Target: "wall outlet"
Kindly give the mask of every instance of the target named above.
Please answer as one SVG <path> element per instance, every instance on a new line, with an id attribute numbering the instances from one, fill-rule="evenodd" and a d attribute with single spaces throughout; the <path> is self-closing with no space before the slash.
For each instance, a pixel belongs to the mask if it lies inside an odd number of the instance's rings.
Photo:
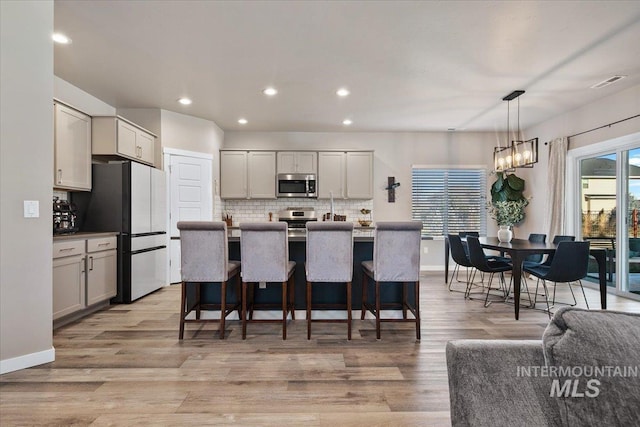
<path id="1" fill-rule="evenodd" d="M 424 247 L 423 249 L 423 253 L 426 254 L 430 253 L 429 252 L 429 248 L 428 247 Z"/>
<path id="2" fill-rule="evenodd" d="M 266 282 L 259 282 L 259 289 L 266 289 L 267 285 Z"/>

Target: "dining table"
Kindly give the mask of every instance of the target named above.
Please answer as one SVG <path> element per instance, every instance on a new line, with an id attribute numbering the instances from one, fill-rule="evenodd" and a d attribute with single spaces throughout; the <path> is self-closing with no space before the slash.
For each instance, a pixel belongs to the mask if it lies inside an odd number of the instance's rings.
<path id="1" fill-rule="evenodd" d="M 480 245 L 485 249 L 498 251 L 504 254 L 508 254 L 512 261 L 512 277 L 514 285 L 514 303 L 515 319 L 519 320 L 520 296 L 523 262 L 529 255 L 536 254 L 553 254 L 556 250 L 558 245 L 553 243 L 542 243 L 532 242 L 526 239 L 513 239 L 509 242 L 500 242 L 497 237 L 479 237 Z M 590 248 L 590 255 L 594 257 L 598 266 L 599 288 L 600 292 L 601 308 L 606 309 L 607 286 L 606 275 L 606 251 L 600 248 Z M 445 238 L 445 283 L 448 283 L 449 266 L 449 255 L 450 251 L 448 238 Z"/>

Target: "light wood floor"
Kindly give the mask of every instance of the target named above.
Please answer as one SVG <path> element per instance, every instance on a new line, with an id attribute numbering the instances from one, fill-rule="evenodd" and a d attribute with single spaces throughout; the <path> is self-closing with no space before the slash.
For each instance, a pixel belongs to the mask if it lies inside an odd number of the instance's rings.
<path id="1" fill-rule="evenodd" d="M 441 275 L 436 273 L 423 276 L 421 283 L 422 342 L 416 342 L 413 325 L 383 322 L 382 340 L 376 341 L 373 320 L 359 320 L 359 313 L 355 313 L 353 340 L 347 342 L 345 324 L 314 324 L 311 342 L 306 339 L 306 326 L 303 313 L 289 326 L 288 340 L 282 341 L 279 325 L 249 324 L 247 341 L 242 340 L 238 321 L 228 321 L 226 340 L 218 340 L 214 324 L 203 328 L 188 324 L 184 342 L 178 340 L 178 313 L 180 294 L 178 285 L 165 288 L 131 305 L 117 305 L 55 331 L 56 362 L 0 376 L 0 424 L 4 426 L 23 425 L 228 425 L 267 426 L 299 425 L 312 426 L 430 426 L 449 425 L 449 398 L 444 348 L 447 340 L 467 338 L 492 339 L 539 339 L 548 321 L 546 312 L 522 309 L 520 321 L 514 321 L 513 305 L 493 304 L 486 309 L 480 301 L 464 300 L 462 293 L 448 292 Z M 609 295 L 609 309 L 640 312 L 640 303 Z M 597 291 L 586 290 L 592 308 L 600 306 Z M 569 294 L 565 289 L 558 297 L 566 299 Z M 579 305 L 585 305 L 579 293 Z"/>

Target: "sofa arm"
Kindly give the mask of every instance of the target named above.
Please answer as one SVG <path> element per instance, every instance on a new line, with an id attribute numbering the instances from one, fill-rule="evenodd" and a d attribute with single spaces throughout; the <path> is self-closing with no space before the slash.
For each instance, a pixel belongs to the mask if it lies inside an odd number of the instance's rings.
<path id="1" fill-rule="evenodd" d="M 447 342 L 446 351 L 451 409 L 452 426 L 555 426 L 561 424 L 556 399 L 550 398 L 551 379 L 538 373 L 534 375 L 534 370 L 545 365 L 541 341 L 507 340 L 460 340 Z"/>

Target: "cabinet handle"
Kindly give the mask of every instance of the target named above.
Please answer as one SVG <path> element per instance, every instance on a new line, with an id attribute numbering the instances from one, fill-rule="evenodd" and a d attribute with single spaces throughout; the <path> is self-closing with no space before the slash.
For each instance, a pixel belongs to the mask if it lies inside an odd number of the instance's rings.
<path id="1" fill-rule="evenodd" d="M 93 265 L 93 260 L 94 260 L 93 256 L 90 256 L 89 258 L 90 264 L 89 271 L 92 271 L 94 266 Z"/>
<path id="2" fill-rule="evenodd" d="M 100 243 L 98 244 L 99 248 L 101 246 L 109 246 L 110 244 L 110 242 L 105 242 L 107 243 Z"/>
<path id="3" fill-rule="evenodd" d="M 58 177 L 57 181 L 60 185 L 61 182 L 62 176 L 62 169 L 58 169 L 57 171 Z"/>
<path id="4" fill-rule="evenodd" d="M 84 257 L 81 259 L 82 267 L 81 273 L 85 273 L 86 269 L 86 258 Z"/>
<path id="5" fill-rule="evenodd" d="M 72 251 L 76 248 L 70 247 L 72 248 L 61 248 L 59 251 L 61 252 Z"/>

